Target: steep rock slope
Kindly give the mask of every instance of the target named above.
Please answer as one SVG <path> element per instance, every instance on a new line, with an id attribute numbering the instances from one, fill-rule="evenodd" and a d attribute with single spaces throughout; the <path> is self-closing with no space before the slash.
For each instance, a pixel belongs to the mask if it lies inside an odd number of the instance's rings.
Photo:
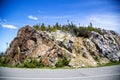
<path id="1" fill-rule="evenodd" d="M 91 35 L 90 40 L 94 42 L 94 43 L 98 49 L 100 54 L 105 57 L 106 57 L 111 60 L 114 61 L 119 61 L 119 59 L 120 55 L 119 57 L 117 52 L 119 51 L 119 45 L 120 47 L 119 43 L 116 42 L 116 39 L 118 40 L 119 38 L 118 39 L 116 38 L 114 36 L 111 32 L 106 32 L 105 34 L 105 31 L 103 35 L 101 35 L 95 32 L 92 32 Z"/>
<path id="2" fill-rule="evenodd" d="M 9 58 L 10 58 L 10 60 L 11 64 L 15 64 L 19 62 L 20 63 L 24 62 L 24 60 L 30 57 L 34 57 L 38 59 L 40 59 L 41 58 L 44 63 L 45 66 L 52 66 L 56 65 L 54 63 L 57 61 L 58 57 L 63 57 L 64 55 L 68 58 L 66 59 L 70 59 L 71 57 L 71 53 L 65 49 L 56 44 L 46 33 L 47 32 L 39 32 L 32 28 L 33 27 L 27 26 L 22 28 L 18 31 L 17 37 L 12 41 L 11 45 L 10 43 L 10 48 L 8 48 L 5 55 Z"/>
<path id="3" fill-rule="evenodd" d="M 70 65 L 74 67 L 80 67 L 91 66 L 95 66 L 98 64 L 96 62 L 90 54 L 90 53 L 87 49 L 85 45 L 84 47 L 83 39 L 84 39 L 85 44 L 86 43 L 86 39 L 83 38 L 83 37 L 80 37 L 76 38 L 76 39 L 74 43 L 73 54 L 72 53 L 73 56 L 71 60 Z M 88 38 L 88 40 L 89 40 L 89 39 Z M 87 45 L 87 47 L 88 47 L 88 46 Z"/>
<path id="4" fill-rule="evenodd" d="M 19 63 L 23 63 L 27 58 L 33 57 L 37 59 L 42 59 L 43 62 L 45 66 L 55 66 L 56 62 L 60 59 L 58 58 L 63 58 L 64 56 L 68 59 L 66 60 L 70 60 L 69 66 L 74 67 L 81 67 L 96 66 L 99 64 L 103 64 L 107 63 L 111 61 L 120 61 L 120 36 L 117 34 L 111 31 L 103 30 L 101 30 L 102 34 L 92 31 L 89 38 L 85 38 L 80 36 L 78 37 L 68 32 L 63 32 L 59 30 L 55 31 L 57 32 L 38 31 L 29 26 L 27 26 L 20 29 L 19 30 L 16 38 L 11 42 L 10 46 L 7 50 L 5 54 L 5 56 L 9 58 L 10 60 L 10 64 L 15 65 Z"/>

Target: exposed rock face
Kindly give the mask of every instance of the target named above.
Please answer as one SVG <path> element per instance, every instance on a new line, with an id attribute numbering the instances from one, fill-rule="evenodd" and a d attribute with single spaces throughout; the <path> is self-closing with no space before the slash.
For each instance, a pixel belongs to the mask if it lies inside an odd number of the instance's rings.
<path id="1" fill-rule="evenodd" d="M 97 66 L 98 63 L 101 64 L 110 62 L 110 60 L 115 61 L 120 61 L 120 36 L 111 31 L 103 30 L 102 29 L 103 35 L 98 34 L 100 33 L 94 32 L 92 30 L 90 38 L 78 37 L 75 36 L 67 32 L 63 32 L 59 30 L 58 30 L 55 32 L 50 32 L 52 33 L 45 31 L 37 31 L 31 27 L 29 26 L 27 26 L 20 29 L 19 30 L 16 38 L 11 42 L 10 46 L 7 50 L 5 54 L 10 60 L 11 64 L 21 63 L 25 61 L 24 60 L 30 57 L 34 57 L 38 59 L 42 59 L 42 62 L 43 60 L 45 66 L 55 66 L 55 64 L 58 60 L 59 56 L 60 57 L 66 56 L 67 59 L 71 61 L 70 62 L 69 65 L 73 67 L 84 67 L 93 66 Z"/>
<path id="2" fill-rule="evenodd" d="M 53 38 L 58 45 L 65 48 L 66 49 L 71 52 L 72 52 L 73 46 L 74 41 L 76 37 L 69 33 L 60 31 L 61 30 L 57 30 L 56 32 L 49 33 L 48 35 Z"/>
<path id="3" fill-rule="evenodd" d="M 26 26 L 26 27 L 21 28 L 18 32 L 17 36 L 12 42 L 10 45 L 10 49 L 9 47 L 8 50 L 6 52 L 6 57 L 7 55 L 10 59 L 12 64 L 16 64 L 18 61 L 22 62 L 27 58 L 31 57 L 42 58 L 42 59 L 46 66 L 54 66 L 54 63 L 57 61 L 58 57 L 61 57 L 65 55 L 66 55 L 68 60 L 69 59 L 71 58 L 71 53 L 65 49 L 54 43 L 56 42 L 52 41 L 51 37 L 50 39 L 49 36 L 45 33 L 47 32 L 38 32 L 31 27 L 30 26 Z"/>
<path id="4" fill-rule="evenodd" d="M 85 47 L 83 42 L 83 38 L 79 38 L 81 37 L 77 38 L 76 39 L 74 43 L 73 53 L 72 58 L 70 64 L 71 66 L 76 67 L 81 67 L 92 66 L 96 66 L 97 64 L 97 63 L 90 54 L 86 47 Z"/>
<path id="5" fill-rule="evenodd" d="M 117 51 L 119 50 L 119 46 L 120 46 L 115 40 L 116 38 L 112 35 L 114 34 L 108 33 L 101 35 L 95 32 L 92 32 L 91 35 L 90 39 L 93 41 L 99 51 L 99 53 L 103 55 L 105 57 L 109 58 L 111 60 L 115 61 L 119 61 L 119 58 L 120 56 L 117 56 Z"/>

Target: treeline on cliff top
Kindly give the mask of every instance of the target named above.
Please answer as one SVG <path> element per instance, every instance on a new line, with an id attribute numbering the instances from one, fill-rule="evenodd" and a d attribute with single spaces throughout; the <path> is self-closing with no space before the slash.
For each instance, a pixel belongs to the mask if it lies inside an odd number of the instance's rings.
<path id="1" fill-rule="evenodd" d="M 52 25 L 45 26 L 44 23 L 35 25 L 33 26 L 36 30 L 40 31 L 44 31 L 55 32 L 56 30 L 60 30 L 64 32 L 66 32 L 66 31 L 71 33 L 78 37 L 79 36 L 85 37 L 89 37 L 92 30 L 93 31 L 97 32 L 102 35 L 104 33 L 102 33 L 100 28 L 97 28 L 93 27 L 92 23 L 91 23 L 87 26 L 79 26 L 79 27 L 72 23 L 72 22 L 70 23 L 69 23 L 65 25 L 61 25 L 58 23 L 54 24 L 56 25 L 50 26 Z"/>

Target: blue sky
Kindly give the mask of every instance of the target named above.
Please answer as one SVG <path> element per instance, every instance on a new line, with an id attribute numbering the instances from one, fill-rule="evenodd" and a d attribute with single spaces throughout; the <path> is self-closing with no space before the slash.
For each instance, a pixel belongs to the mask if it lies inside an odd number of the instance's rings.
<path id="1" fill-rule="evenodd" d="M 92 22 L 94 27 L 99 27 L 110 30 L 114 30 L 119 33 L 120 33 L 120 26 L 119 28 L 120 22 L 120 11 L 119 0 L 0 0 L 0 52 L 5 51 L 8 46 L 6 43 L 10 44 L 10 43 L 14 38 L 17 34 L 18 29 L 26 25 L 33 25 L 41 23 L 45 23 L 45 25 L 51 24 L 52 25 L 58 22 L 61 24 L 66 24 L 67 22 L 67 20 L 72 21 L 74 24 L 79 25 L 79 24 L 84 26 L 89 25 L 90 22 Z"/>

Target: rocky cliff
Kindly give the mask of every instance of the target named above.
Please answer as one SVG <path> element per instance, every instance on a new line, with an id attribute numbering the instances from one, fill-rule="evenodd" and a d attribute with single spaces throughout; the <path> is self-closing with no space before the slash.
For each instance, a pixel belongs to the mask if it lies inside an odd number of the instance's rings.
<path id="1" fill-rule="evenodd" d="M 18 32 L 17 35 L 11 43 L 10 46 L 5 53 L 5 56 L 9 58 L 10 60 L 10 64 L 14 65 L 19 63 L 19 64 L 24 62 L 27 58 L 33 57 L 37 59 L 41 59 L 45 66 L 55 66 L 55 65 L 59 58 L 63 58 L 66 57 L 66 59 L 70 61 L 69 64 L 69 66 L 74 67 L 81 67 L 96 66 L 99 64 L 103 64 L 108 63 L 111 61 L 120 61 L 120 35 L 119 35 L 112 31 L 104 30 L 101 29 L 101 32 L 104 34 L 100 34 L 92 30 L 89 38 L 82 37 L 80 36 L 76 36 L 68 32 L 63 32 L 60 30 L 58 30 L 54 32 L 42 31 L 38 31 L 33 28 L 34 27 L 26 26 L 26 27 L 22 27 Z"/>

